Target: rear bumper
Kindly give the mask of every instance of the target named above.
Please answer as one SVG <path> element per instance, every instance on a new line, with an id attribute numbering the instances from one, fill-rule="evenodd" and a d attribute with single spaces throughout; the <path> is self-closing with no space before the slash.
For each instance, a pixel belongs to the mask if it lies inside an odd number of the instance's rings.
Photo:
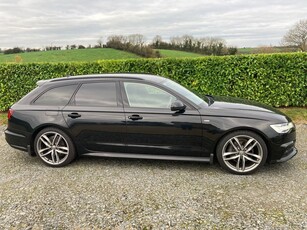
<path id="1" fill-rule="evenodd" d="M 29 144 L 27 135 L 22 134 L 13 132 L 8 130 L 6 130 L 4 131 L 5 135 L 5 138 L 8 144 L 12 147 L 23 151 L 27 151 L 28 147 Z"/>

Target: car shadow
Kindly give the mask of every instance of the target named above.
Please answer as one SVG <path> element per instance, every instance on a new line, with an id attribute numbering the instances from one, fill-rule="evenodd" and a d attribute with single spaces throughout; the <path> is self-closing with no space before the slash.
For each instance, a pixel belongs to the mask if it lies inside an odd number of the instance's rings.
<path id="1" fill-rule="evenodd" d="M 162 160 L 137 159 L 119 158 L 98 157 L 86 156 L 82 156 L 68 166 L 72 167 L 85 168 L 103 168 L 107 167 L 115 170 L 117 169 L 130 171 L 130 169 L 135 169 L 147 171 L 161 171 L 161 170 L 170 172 L 171 173 L 192 173 L 218 177 L 228 177 L 229 179 L 235 177 L 273 177 L 278 177 L 282 175 L 286 177 L 295 174 L 299 169 L 295 167 L 295 163 L 287 162 L 271 164 L 266 164 L 253 174 L 249 175 L 238 175 L 232 174 L 225 170 L 221 168 L 216 160 L 211 166 L 209 163 L 201 162 Z"/>
<path id="2" fill-rule="evenodd" d="M 202 171 L 219 170 L 219 166 L 216 162 L 212 165 L 208 164 L 210 163 L 200 162 L 185 161 L 165 160 L 159 160 L 141 159 L 119 158 L 98 157 L 92 156 L 82 156 L 77 159 L 71 164 L 72 168 L 75 165 L 79 167 L 85 166 L 86 167 L 90 166 L 93 167 L 102 167 L 106 166 L 111 167 L 137 168 L 155 169 L 164 170 L 177 170 Z"/>
<path id="3" fill-rule="evenodd" d="M 292 172 L 297 170 L 296 165 L 291 162 L 287 161 L 289 162 L 275 163 L 270 164 L 266 164 L 257 172 L 262 173 L 267 173 L 271 175 L 281 175 L 281 174 L 285 175 L 289 173 L 289 174 L 293 174 L 294 173 Z"/>
<path id="4" fill-rule="evenodd" d="M 211 166 L 209 163 L 201 162 L 184 161 L 166 160 L 135 159 L 123 158 L 96 157 L 94 156 L 80 156 L 74 161 L 70 164 L 66 166 L 60 168 L 65 170 L 76 169 L 83 169 L 85 170 L 89 168 L 99 170 L 99 168 L 127 169 L 127 170 L 136 168 L 146 170 L 161 170 L 176 171 L 187 172 L 204 173 L 209 175 L 211 174 L 223 176 L 224 175 L 232 175 L 226 171 L 221 168 L 216 160 Z M 295 171 L 299 171 L 300 170 L 294 160 L 286 162 L 271 164 L 266 164 L 261 168 L 254 174 L 251 176 L 260 176 L 269 175 L 267 176 L 293 175 Z M 16 161 L 24 167 L 30 169 L 30 168 L 43 169 L 49 168 L 50 169 L 54 168 L 46 166 L 38 157 L 31 157 L 23 153 L 16 151 Z"/>

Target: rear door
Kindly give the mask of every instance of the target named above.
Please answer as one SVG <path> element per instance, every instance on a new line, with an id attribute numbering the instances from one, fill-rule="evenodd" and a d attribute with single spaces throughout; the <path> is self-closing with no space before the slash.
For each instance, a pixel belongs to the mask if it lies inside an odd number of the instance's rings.
<path id="1" fill-rule="evenodd" d="M 103 80 L 95 82 L 86 82 L 82 84 L 72 99 L 70 104 L 63 109 L 63 115 L 71 132 L 76 139 L 76 142 L 79 148 L 83 150 L 82 152 L 124 152 L 125 150 L 124 136 L 125 128 L 125 119 L 121 97 L 119 91 L 119 82 L 115 80 Z"/>

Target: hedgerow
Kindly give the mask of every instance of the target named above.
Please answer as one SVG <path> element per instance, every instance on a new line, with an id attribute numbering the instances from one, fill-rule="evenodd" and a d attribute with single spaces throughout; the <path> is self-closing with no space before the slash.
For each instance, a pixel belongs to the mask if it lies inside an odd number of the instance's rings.
<path id="1" fill-rule="evenodd" d="M 56 63 L 8 64 L 0 64 L 0 110 L 5 111 L 15 102 L 35 87 L 37 80 L 55 78 L 70 75 L 76 75 L 102 73 L 114 73 L 118 72 L 125 73 L 129 72 L 134 73 L 147 73 L 160 75 L 174 80 L 202 94 L 207 94 L 239 97 L 253 100 L 265 103 L 276 107 L 283 106 L 307 106 L 307 53 L 294 53 L 290 54 L 254 55 L 235 56 L 174 59 L 137 59 L 104 61 L 94 62 Z"/>

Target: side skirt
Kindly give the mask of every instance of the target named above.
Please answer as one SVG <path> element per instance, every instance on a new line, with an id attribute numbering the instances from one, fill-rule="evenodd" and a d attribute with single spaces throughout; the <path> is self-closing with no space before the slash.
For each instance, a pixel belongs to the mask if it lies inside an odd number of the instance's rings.
<path id="1" fill-rule="evenodd" d="M 87 153 L 82 155 L 87 156 L 105 157 L 120 158 L 124 158 L 143 159 L 148 159 L 163 160 L 167 160 L 186 161 L 206 162 L 212 164 L 213 164 L 213 154 L 210 154 L 210 157 L 190 157 L 180 156 L 160 155 L 137 154 L 113 153 L 107 153 L 103 152 L 105 153 Z"/>

